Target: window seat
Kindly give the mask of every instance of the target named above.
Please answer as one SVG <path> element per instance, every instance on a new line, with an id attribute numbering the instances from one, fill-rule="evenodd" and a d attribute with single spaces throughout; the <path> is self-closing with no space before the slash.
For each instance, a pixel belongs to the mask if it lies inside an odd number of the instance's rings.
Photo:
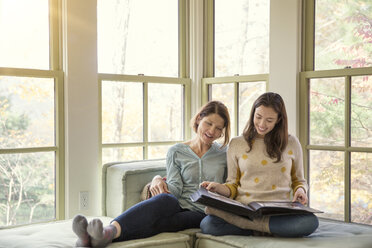
<path id="1" fill-rule="evenodd" d="M 171 248 L 175 247 L 196 248 L 248 248 L 252 247 L 259 248 L 297 248 L 316 247 L 339 248 L 372 248 L 372 227 L 370 226 L 339 222 L 324 219 L 320 219 L 320 227 L 308 237 L 298 238 L 261 237 L 251 236 L 214 236 L 202 234 L 199 229 L 189 229 L 176 233 L 164 233 L 148 238 L 109 244 L 108 248 L 120 247 L 135 248 L 140 247 Z M 141 192 L 145 184 L 151 180 L 153 176 L 159 174 L 163 176 L 165 172 L 165 160 L 148 160 L 105 164 L 103 168 L 103 197 L 102 212 L 105 217 L 100 217 L 106 225 L 115 217 L 128 208 L 140 201 Z M 74 247 L 77 238 L 72 230 L 72 220 L 66 220 L 0 230 L 0 247 L 8 248 L 39 247 Z"/>

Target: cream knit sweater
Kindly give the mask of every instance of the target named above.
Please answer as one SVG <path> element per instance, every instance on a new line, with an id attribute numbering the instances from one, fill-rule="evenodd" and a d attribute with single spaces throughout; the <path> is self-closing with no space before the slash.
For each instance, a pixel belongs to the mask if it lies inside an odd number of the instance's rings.
<path id="1" fill-rule="evenodd" d="M 273 163 L 277 160 L 268 157 L 263 139 L 255 138 L 251 152 L 248 152 L 248 144 L 242 136 L 235 137 L 231 141 L 227 152 L 228 176 L 225 185 L 229 187 L 231 193 L 230 197 L 246 204 L 253 201 L 264 201 L 275 200 L 292 201 L 291 190 L 296 191 L 298 187 L 303 187 L 306 193 L 308 188 L 303 171 L 303 159 L 301 145 L 296 137 L 289 135 L 288 144 L 282 155 L 282 160 L 277 163 Z"/>

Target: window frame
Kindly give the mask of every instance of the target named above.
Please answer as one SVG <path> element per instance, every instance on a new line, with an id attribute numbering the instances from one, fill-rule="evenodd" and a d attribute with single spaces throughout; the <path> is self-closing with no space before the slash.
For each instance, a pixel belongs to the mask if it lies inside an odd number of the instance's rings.
<path id="1" fill-rule="evenodd" d="M 101 159 L 100 164 L 102 164 L 102 159 L 103 149 L 108 148 L 142 147 L 143 147 L 143 160 L 148 159 L 148 151 L 150 146 L 163 145 L 170 145 L 181 142 L 190 137 L 190 129 L 188 127 L 190 116 L 190 92 L 191 80 L 186 78 L 155 77 L 149 76 L 140 76 L 112 74 L 98 74 L 99 86 L 99 108 L 100 132 L 99 136 L 101 145 L 100 150 L 100 157 Z M 103 81 L 139 83 L 143 85 L 143 142 L 133 142 L 111 143 L 102 143 L 102 87 Z M 170 141 L 148 141 L 148 130 L 149 125 L 148 120 L 148 85 L 152 83 L 168 84 L 179 85 L 183 85 L 184 89 L 183 118 L 183 134 L 184 140 Z"/>
<path id="2" fill-rule="evenodd" d="M 232 132 L 232 137 L 240 135 L 239 132 L 239 83 L 245 83 L 262 81 L 266 82 L 266 92 L 269 87 L 269 73 L 258 74 L 250 75 L 239 75 L 219 77 L 214 77 L 214 9 L 214 0 L 205 0 L 204 3 L 204 45 L 204 63 L 203 74 L 204 76 L 201 80 L 201 90 L 202 104 L 207 103 L 211 98 L 210 90 L 212 85 L 219 84 L 225 84 L 229 83 L 234 84 L 234 109 L 232 114 L 229 115 L 234 125 L 232 128 L 233 134 Z"/>
<path id="3" fill-rule="evenodd" d="M 310 164 L 309 155 L 310 151 L 339 151 L 344 152 L 344 222 L 351 222 L 351 152 L 357 152 L 372 153 L 372 147 L 357 147 L 351 146 L 351 78 L 354 76 L 372 76 L 372 67 L 338 69 L 328 70 L 314 70 L 314 58 L 315 44 L 314 40 L 315 34 L 315 4 L 316 0 L 303 1 L 302 10 L 303 15 L 302 24 L 303 31 L 302 42 L 302 69 L 300 73 L 300 133 L 299 137 L 303 150 L 305 173 L 305 177 L 310 185 L 309 179 L 310 169 Z M 345 108 L 344 112 L 345 124 L 345 128 L 344 132 L 345 138 L 345 142 L 344 146 L 319 145 L 309 145 L 310 136 L 309 119 L 309 88 L 311 79 L 331 78 L 332 77 L 344 77 L 345 81 Z M 311 192 L 309 192 L 309 201 L 311 204 Z"/>
<path id="4" fill-rule="evenodd" d="M 226 77 L 220 77 L 202 78 L 202 88 L 203 104 L 212 99 L 210 94 L 212 85 L 225 84 L 233 84 L 234 90 L 234 108 L 230 116 L 232 122 L 235 125 L 231 127 L 232 131 L 232 136 L 240 136 L 239 129 L 239 83 L 248 83 L 265 82 L 265 88 L 267 92 L 269 81 L 269 74 L 257 74 L 255 75 L 236 76 Z"/>
<path id="5" fill-rule="evenodd" d="M 162 145 L 170 145 L 185 141 L 186 140 L 191 138 L 191 128 L 189 128 L 189 121 L 191 117 L 191 80 L 189 77 L 189 58 L 188 54 L 189 48 L 188 36 L 189 28 L 187 14 L 188 16 L 188 0 L 178 0 L 178 45 L 179 49 L 178 54 L 179 58 L 178 65 L 179 77 L 173 77 L 155 76 L 139 74 L 139 75 L 118 74 L 102 73 L 98 73 L 99 95 L 98 93 L 99 115 L 99 145 L 100 143 L 99 152 L 100 165 L 102 165 L 102 161 L 103 149 L 108 148 L 143 147 L 143 160 L 148 159 L 149 146 Z M 127 142 L 119 143 L 112 143 L 106 144 L 102 142 L 102 87 L 103 81 L 111 81 L 135 83 L 143 84 L 143 141 L 131 143 Z M 184 89 L 183 94 L 183 140 L 167 141 L 160 141 L 152 142 L 148 141 L 148 85 L 152 83 L 171 84 L 183 85 Z"/>
<path id="6" fill-rule="evenodd" d="M 54 79 L 55 90 L 54 91 L 54 100 L 55 104 L 54 108 L 55 124 L 55 146 L 47 146 L 19 148 L 0 149 L 0 154 L 30 153 L 49 152 L 55 152 L 55 190 L 55 218 L 47 221 L 65 219 L 65 163 L 64 112 L 64 73 L 62 69 L 61 52 L 62 41 L 61 40 L 61 16 L 62 4 L 61 0 L 48 0 L 49 9 L 49 57 L 50 63 L 49 70 L 34 69 L 18 68 L 0 67 L 0 76 L 7 76 L 23 77 L 36 78 L 45 78 Z M 41 223 L 46 221 L 37 221 Z M 9 228 L 13 226 L 5 227 L 3 228 Z"/>

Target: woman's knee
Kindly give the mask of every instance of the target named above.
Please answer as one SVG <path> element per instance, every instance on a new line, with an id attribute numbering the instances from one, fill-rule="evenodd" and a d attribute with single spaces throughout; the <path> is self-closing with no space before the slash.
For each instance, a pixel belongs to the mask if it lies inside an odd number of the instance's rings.
<path id="1" fill-rule="evenodd" d="M 216 227 L 216 223 L 215 216 L 207 215 L 207 216 L 203 218 L 200 224 L 201 232 L 205 234 L 215 234 Z"/>
<path id="2" fill-rule="evenodd" d="M 303 233 L 304 231 L 304 236 L 310 235 L 312 233 L 317 229 L 319 225 L 319 221 L 317 217 L 313 214 L 307 214 L 309 215 L 305 215 L 303 221 L 302 221 L 304 228 Z"/>
<path id="3" fill-rule="evenodd" d="M 166 208 L 177 208 L 179 207 L 179 203 L 176 197 L 171 194 L 166 193 L 162 193 L 162 194 L 157 195 L 149 199 L 150 201 L 154 202 L 155 205 L 159 205 L 159 207 Z"/>
<path id="4" fill-rule="evenodd" d="M 270 217 L 270 231 L 274 234 L 284 237 L 300 237 L 307 236 L 314 232 L 318 228 L 319 224 L 318 218 L 313 214 L 306 214 L 302 215 L 297 215 L 275 216 Z"/>

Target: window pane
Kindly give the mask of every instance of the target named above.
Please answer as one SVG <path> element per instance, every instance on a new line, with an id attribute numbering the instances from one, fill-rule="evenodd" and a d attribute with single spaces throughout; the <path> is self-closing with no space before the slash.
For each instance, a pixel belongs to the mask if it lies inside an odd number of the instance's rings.
<path id="1" fill-rule="evenodd" d="M 148 87 L 149 102 L 148 106 L 149 112 L 149 141 L 175 141 L 184 139 L 183 138 L 183 85 L 159 84 L 151 83 Z"/>
<path id="2" fill-rule="evenodd" d="M 268 73 L 269 69 L 269 17 L 270 7 L 269 0 L 215 0 L 215 67 L 215 76 L 232 76 L 236 74 L 242 75 Z"/>
<path id="3" fill-rule="evenodd" d="M 41 153 L 7 154 L 0 154 L 0 167 L 1 171 L 0 176 L 0 226 L 18 225 L 55 219 L 55 152 L 43 152 Z"/>
<path id="4" fill-rule="evenodd" d="M 255 100 L 262 94 L 266 91 L 266 82 L 249 82 L 247 83 L 239 83 L 239 133 L 237 134 L 242 134 L 250 115 L 251 109 Z"/>
<path id="5" fill-rule="evenodd" d="M 143 148 L 142 146 L 140 147 L 136 147 L 116 148 L 106 148 L 102 149 L 102 164 L 105 164 L 111 162 L 129 161 L 136 160 L 142 160 L 143 158 Z"/>
<path id="6" fill-rule="evenodd" d="M 134 83 L 111 81 L 102 81 L 102 143 L 143 142 L 143 88 L 141 83 Z"/>
<path id="7" fill-rule="evenodd" d="M 371 191 L 372 179 L 372 153 L 351 153 L 351 221 L 359 223 L 367 224 L 371 225 L 372 223 L 371 212 L 372 214 L 372 195 Z"/>
<path id="8" fill-rule="evenodd" d="M 33 69 L 49 69 L 49 22 L 48 1 L 44 0 L 0 0 L 0 31 L 1 35 L 0 44 L 0 67 L 32 68 Z"/>
<path id="9" fill-rule="evenodd" d="M 166 158 L 167 153 L 168 149 L 172 146 L 168 145 L 163 145 L 165 146 L 149 146 L 149 156 L 148 154 L 149 159 L 159 159 Z"/>
<path id="10" fill-rule="evenodd" d="M 371 21 L 372 17 L 371 4 L 370 0 L 350 0 L 346 1 L 332 0 L 316 0 L 315 31 L 315 70 L 322 70 L 343 68 L 347 66 L 353 67 L 367 67 L 372 65 L 372 53 L 371 44 L 372 40 L 371 33 Z"/>
<path id="11" fill-rule="evenodd" d="M 129 0 L 125 1 L 107 0 L 98 0 L 97 16 L 98 20 L 98 72 L 105 73 L 130 74 L 136 75 L 139 74 L 165 76 L 178 76 L 178 1 L 172 0 L 152 1 L 154 0 Z"/>
<path id="12" fill-rule="evenodd" d="M 344 78 L 323 78 L 321 79 L 311 79 L 310 84 L 310 144 L 317 145 L 344 145 L 345 109 L 345 88 Z"/>
<path id="13" fill-rule="evenodd" d="M 310 191 L 310 201 L 311 207 L 324 211 L 324 213 L 318 215 L 322 217 L 330 218 L 344 221 L 344 152 L 318 151 L 310 151 Z"/>
<path id="14" fill-rule="evenodd" d="M 217 100 L 223 102 L 227 107 L 230 115 L 231 125 L 231 136 L 234 137 L 236 132 L 235 128 L 234 109 L 234 84 L 232 83 L 228 83 L 224 84 L 212 84 L 210 87 L 209 91 L 211 95 L 211 100 Z M 220 141 L 223 142 L 223 138 L 221 138 Z"/>
<path id="15" fill-rule="evenodd" d="M 372 147 L 372 76 L 361 76 L 359 77 L 352 77 L 351 114 L 351 146 L 357 146 Z"/>
<path id="16" fill-rule="evenodd" d="M 54 90 L 54 79 L 44 78 L 8 77 L 0 75 L 0 148 L 18 148 L 31 147 L 54 146 L 55 141 Z"/>

